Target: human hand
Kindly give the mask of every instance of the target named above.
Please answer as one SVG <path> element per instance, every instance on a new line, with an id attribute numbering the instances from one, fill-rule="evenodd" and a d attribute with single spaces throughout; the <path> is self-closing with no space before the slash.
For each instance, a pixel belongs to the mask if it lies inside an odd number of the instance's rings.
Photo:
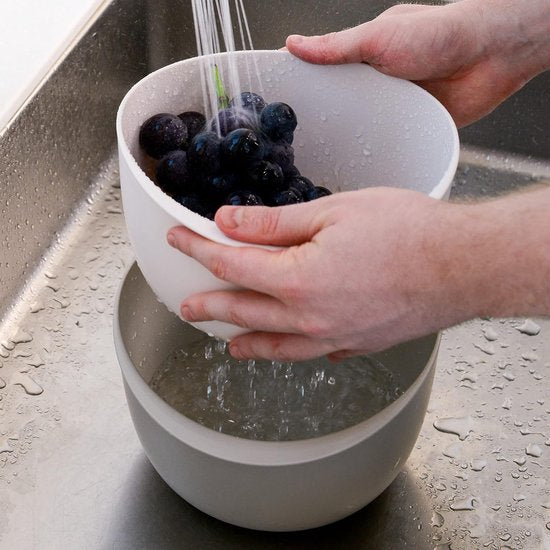
<path id="1" fill-rule="evenodd" d="M 413 191 L 385 188 L 373 188 L 359 191 L 341 193 L 306 203 L 275 208 L 261 207 L 223 207 L 216 213 L 216 224 L 230 237 L 247 242 L 286 246 L 279 250 L 268 250 L 255 247 L 233 247 L 217 244 L 179 226 L 170 231 L 173 246 L 198 260 L 218 277 L 243 287 L 247 290 L 210 292 L 191 296 L 182 305 L 182 316 L 189 321 L 222 320 L 255 331 L 238 337 L 229 344 L 231 354 L 239 358 L 265 358 L 283 360 L 299 360 L 327 354 L 335 358 L 380 350 L 404 340 L 426 334 L 467 318 L 471 312 L 464 310 L 458 273 L 454 273 L 442 255 L 441 241 L 448 215 L 454 207 Z M 458 297 L 456 306 L 449 305 L 453 295 Z"/>
<path id="2" fill-rule="evenodd" d="M 397 5 L 387 10 L 375 19 L 357 27 L 326 35 L 312 37 L 290 36 L 285 44 L 291 53 L 309 62 L 327 64 L 366 62 L 386 74 L 414 81 L 438 98 L 449 111 L 459 127 L 469 124 L 483 117 L 520 88 L 530 79 L 550 67 L 550 2 L 546 0 L 464 0 L 444 6 Z"/>

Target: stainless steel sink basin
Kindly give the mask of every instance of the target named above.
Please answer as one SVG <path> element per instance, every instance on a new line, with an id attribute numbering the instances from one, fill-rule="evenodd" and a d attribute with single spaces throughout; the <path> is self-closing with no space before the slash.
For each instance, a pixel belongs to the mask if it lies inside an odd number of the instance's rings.
<path id="1" fill-rule="evenodd" d="M 7 127 L 0 130 L 0 242 L 0 548 L 278 548 L 500 548 L 544 548 L 550 546 L 550 488 L 550 405 L 546 390 L 550 373 L 550 321 L 539 319 L 540 334 L 531 336 L 519 331 L 523 320 L 475 320 L 444 333 L 430 407 L 415 450 L 394 483 L 373 504 L 333 526 L 297 534 L 255 533 L 225 525 L 193 509 L 167 487 L 146 460 L 129 418 L 112 342 L 112 311 L 115 291 L 132 258 L 121 215 L 115 152 L 114 118 L 119 101 L 130 86 L 149 71 L 195 52 L 188 1 L 114 0 L 75 47 L 69 51 Z M 544 122 L 550 120 L 550 75 L 538 77 L 486 119 L 462 131 L 462 157 L 452 196 L 460 198 L 493 195 L 550 179 L 550 132 Z M 246 2 L 257 48 L 279 47 L 289 32 L 318 33 L 355 24 L 381 12 L 392 2 L 352 0 L 346 3 L 274 0 L 269 2 Z M 446 417 L 462 417 L 471 430 L 464 439 L 436 430 L 432 424 Z"/>

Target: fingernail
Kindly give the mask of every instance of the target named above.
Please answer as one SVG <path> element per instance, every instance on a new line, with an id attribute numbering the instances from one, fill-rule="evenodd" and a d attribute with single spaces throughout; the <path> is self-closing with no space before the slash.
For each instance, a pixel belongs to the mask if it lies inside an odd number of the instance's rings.
<path id="1" fill-rule="evenodd" d="M 243 216 L 243 208 L 229 208 L 221 210 L 221 221 L 223 226 L 228 229 L 234 229 L 239 226 L 242 222 Z"/>
<path id="2" fill-rule="evenodd" d="M 184 304 L 181 308 L 181 314 L 184 319 L 188 321 L 192 321 L 194 320 L 194 316 L 192 311 L 189 306 L 185 305 Z"/>
<path id="3" fill-rule="evenodd" d="M 302 42 L 304 37 L 301 35 L 290 35 L 287 40 L 287 42 L 289 42 L 293 44 L 298 44 Z"/>
<path id="4" fill-rule="evenodd" d="M 167 236 L 167 241 L 170 246 L 175 247 L 176 245 L 176 239 L 174 234 L 170 232 L 169 232 Z"/>

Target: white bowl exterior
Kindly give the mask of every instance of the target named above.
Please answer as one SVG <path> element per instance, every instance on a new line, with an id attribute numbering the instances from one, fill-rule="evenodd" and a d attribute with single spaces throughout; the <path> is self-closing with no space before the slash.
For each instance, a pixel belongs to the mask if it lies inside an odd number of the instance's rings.
<path id="1" fill-rule="evenodd" d="M 196 424 L 176 413 L 147 386 L 135 369 L 123 348 L 119 334 L 115 333 L 115 341 L 124 379 L 126 395 L 135 428 L 146 453 L 154 467 L 173 490 L 197 508 L 223 521 L 246 528 L 271 531 L 288 531 L 308 529 L 328 524 L 348 516 L 368 504 L 388 487 L 406 462 L 420 431 L 429 399 L 436 365 L 437 347 L 422 373 L 405 394 L 373 418 L 341 432 L 315 439 L 296 442 L 273 443 L 244 440 L 216 433 Z M 249 450 L 256 463 L 235 460 L 233 447 L 239 447 L 238 452 Z M 186 427 L 205 436 L 209 449 L 188 434 Z M 278 452 L 297 458 L 301 455 L 307 459 L 295 461 L 278 460 Z M 344 431 L 348 441 L 354 440 L 353 444 L 342 445 Z M 224 458 L 224 449 L 220 442 L 227 446 L 228 459 Z"/>
<path id="2" fill-rule="evenodd" d="M 251 68 L 250 55 L 256 55 L 266 101 L 286 101 L 296 110 L 299 121 L 294 143 L 297 167 L 318 185 L 324 185 L 335 191 L 353 190 L 371 186 L 387 186 L 413 189 L 439 199 L 448 195 L 458 161 L 458 135 L 453 121 L 441 104 L 425 91 L 411 83 L 384 75 L 365 65 L 318 66 L 305 63 L 285 52 L 273 51 L 236 53 L 236 63 L 243 80 Z M 160 191 L 140 168 L 135 159 L 144 159 L 138 144 L 139 127 L 150 116 L 159 112 L 179 113 L 184 110 L 203 110 L 198 73 L 198 60 L 194 58 L 175 63 L 147 76 L 130 90 L 120 106 L 117 121 L 122 196 L 127 227 L 140 269 L 157 296 L 172 311 L 178 314 L 181 300 L 196 292 L 228 288 L 227 284 L 213 277 L 206 269 L 171 249 L 166 242 L 167 229 L 181 223 L 209 239 L 235 246 L 243 245 L 224 236 L 212 222 L 188 210 Z M 228 340 L 246 330 L 226 323 L 197 323 L 195 327 Z M 217 61 L 221 68 L 225 66 L 227 57 L 222 54 Z M 252 82 L 250 86 L 254 91 L 262 91 L 259 82 Z"/>

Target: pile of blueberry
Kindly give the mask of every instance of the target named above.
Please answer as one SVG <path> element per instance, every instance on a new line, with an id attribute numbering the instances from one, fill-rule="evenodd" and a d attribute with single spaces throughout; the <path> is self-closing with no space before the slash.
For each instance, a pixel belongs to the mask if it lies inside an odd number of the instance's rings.
<path id="1" fill-rule="evenodd" d="M 244 92 L 235 98 L 211 120 L 207 121 L 201 113 L 189 111 L 177 116 L 165 113 L 154 115 L 141 126 L 139 138 L 141 147 L 149 156 L 157 160 L 156 183 L 163 191 L 188 208 L 212 220 L 216 211 L 221 205 L 257 205 L 278 206 L 309 201 L 331 193 L 328 189 L 315 185 L 294 166 L 294 150 L 292 146 L 297 119 L 293 109 L 287 104 L 278 102 L 267 104 L 260 95 L 250 92 Z"/>

